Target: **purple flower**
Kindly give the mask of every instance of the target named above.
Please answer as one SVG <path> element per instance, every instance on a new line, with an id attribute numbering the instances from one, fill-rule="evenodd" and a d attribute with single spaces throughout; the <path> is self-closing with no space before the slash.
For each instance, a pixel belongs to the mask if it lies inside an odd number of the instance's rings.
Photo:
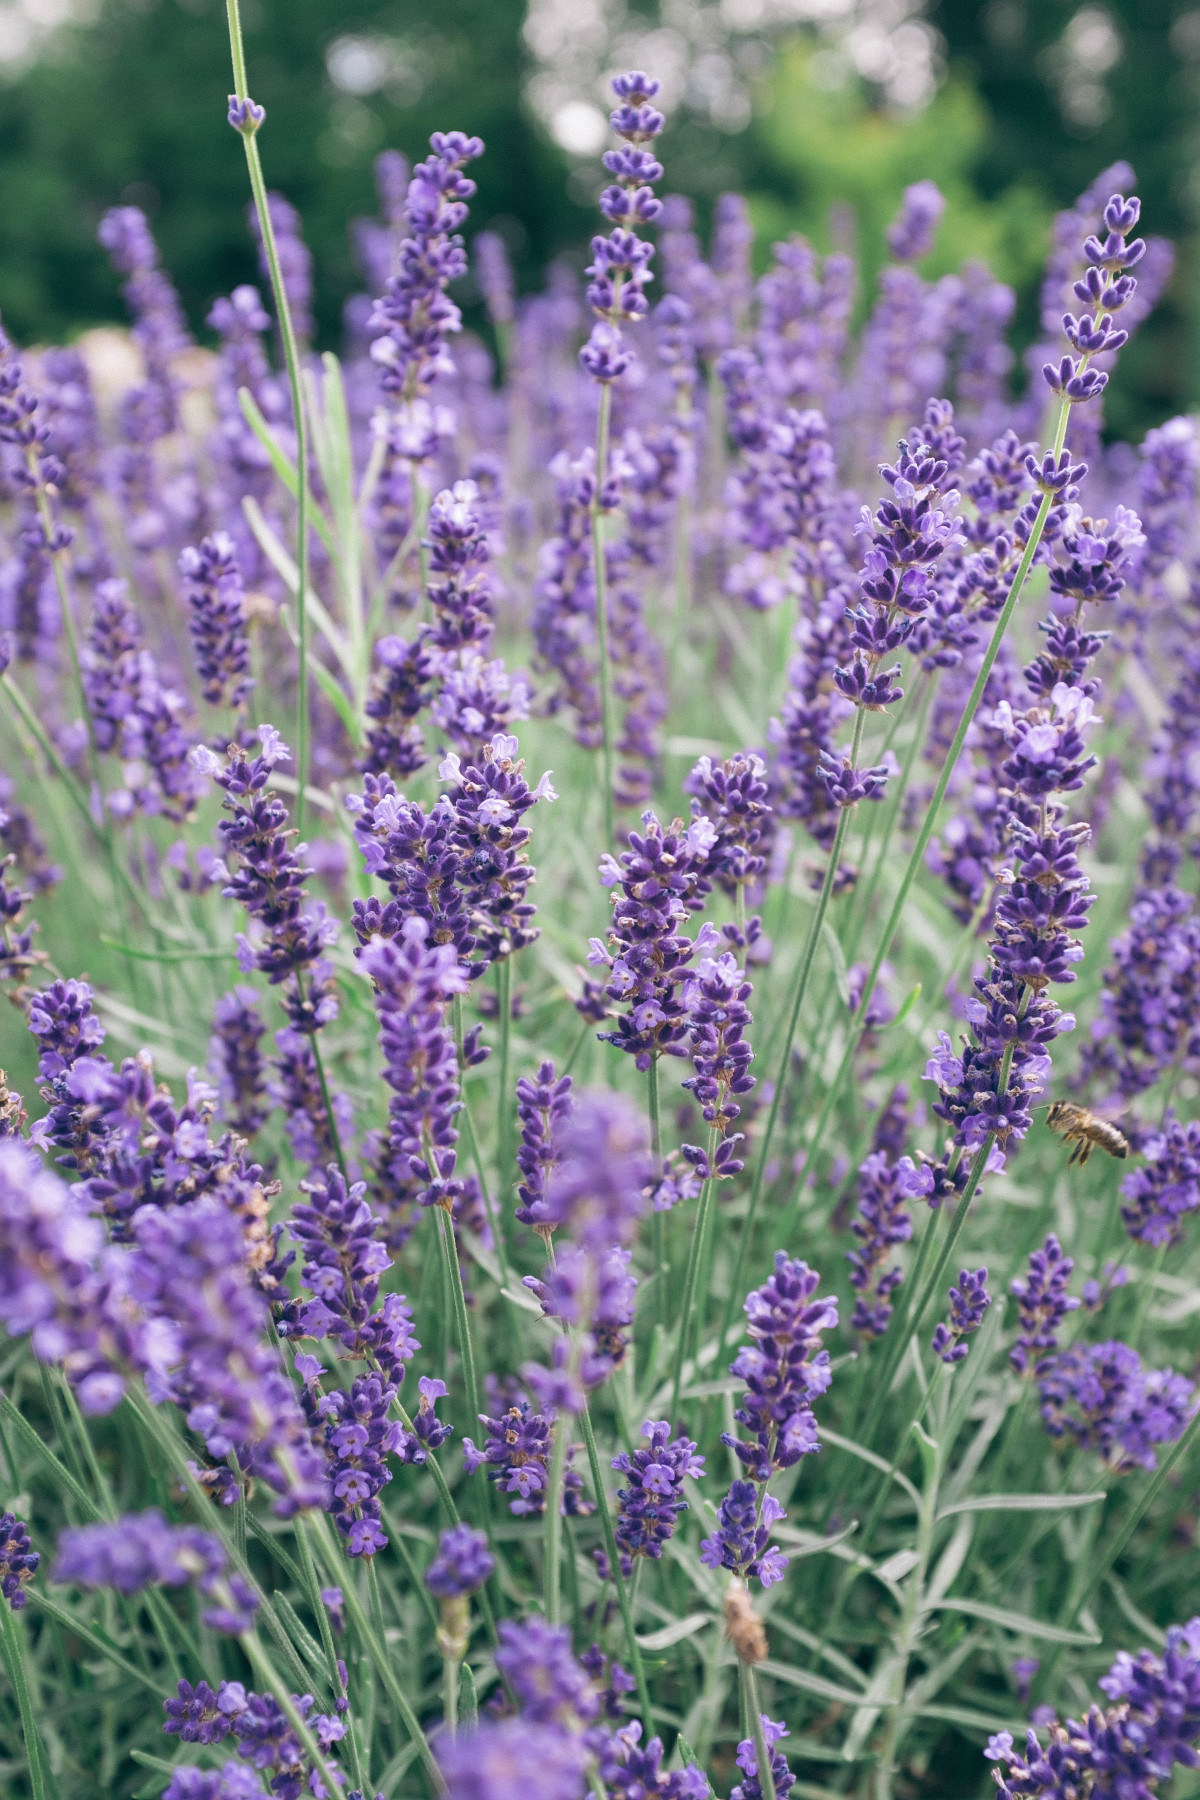
<path id="1" fill-rule="evenodd" d="M 1074 1261 L 1065 1255 L 1057 1237 L 1051 1232 L 1042 1248 L 1030 1253 L 1028 1275 L 1015 1277 L 1009 1289 L 1018 1302 L 1019 1336 L 1008 1358 L 1019 1376 L 1035 1376 L 1050 1363 L 1058 1345 L 1058 1333 L 1066 1314 L 1079 1308 L 1080 1302 L 1067 1294 L 1067 1284 L 1074 1268 Z"/>
<path id="2" fill-rule="evenodd" d="M 730 1367 L 732 1373 L 744 1379 L 748 1387 L 733 1417 L 752 1434 L 748 1442 L 728 1433 L 721 1436 L 757 1482 L 766 1482 L 774 1472 L 787 1468 L 820 1447 L 811 1402 L 826 1391 L 830 1383 L 829 1356 L 820 1335 L 838 1324 L 836 1297 L 814 1298 L 820 1276 L 806 1264 L 776 1252 L 774 1272 L 763 1287 L 748 1294 L 745 1304 L 751 1345 L 743 1347 Z"/>
<path id="3" fill-rule="evenodd" d="M 653 1736 L 643 1749 L 641 1745 L 642 1724 L 634 1719 L 613 1733 L 601 1749 L 599 1761 L 600 1775 L 607 1792 L 621 1800 L 709 1800 L 711 1789 L 705 1776 L 695 1763 L 689 1761 L 682 1770 L 668 1772 L 662 1768 L 664 1751 L 661 1739 Z"/>
<path id="4" fill-rule="evenodd" d="M 450 1206 L 461 1185 L 455 1178 L 457 1131 L 453 1122 L 459 1108 L 458 1066 L 453 1036 L 446 1018 L 450 998 L 466 986 L 453 943 L 427 942 L 427 924 L 420 917 L 408 917 L 395 938 L 375 936 L 358 954 L 374 985 L 386 1084 L 390 1089 L 388 1147 L 395 1199 Z"/>
<path id="5" fill-rule="evenodd" d="M 538 1726 L 556 1724 L 577 1730 L 596 1716 L 599 1704 L 587 1673 L 572 1653 L 569 1631 L 563 1626 L 552 1625 L 536 1613 L 519 1622 L 505 1619 L 498 1627 L 499 1645 L 495 1653 L 495 1662 L 515 1700 L 523 1720 Z"/>
<path id="6" fill-rule="evenodd" d="M 516 1718 L 486 1724 L 453 1737 L 443 1732 L 436 1741 L 436 1753 L 450 1800 L 529 1800 L 531 1771 L 536 1771 L 538 1800 L 584 1800 L 588 1751 L 579 1736 L 555 1724 L 538 1725 Z"/>
<path id="7" fill-rule="evenodd" d="M 242 705 L 255 683 L 247 675 L 250 654 L 246 629 L 245 596 L 240 569 L 232 537 L 219 531 L 204 539 L 198 548 L 186 548 L 179 557 L 179 570 L 185 581 L 189 606 L 189 629 L 204 698 L 214 706 L 227 705 L 236 708 Z"/>
<path id="8" fill-rule="evenodd" d="M 894 1160 L 881 1151 L 873 1151 L 859 1167 L 858 1212 L 850 1227 L 862 1247 L 847 1253 L 851 1284 L 858 1296 L 850 1321 L 851 1328 L 874 1338 L 886 1332 L 893 1310 L 891 1297 L 903 1278 L 899 1267 L 884 1268 L 893 1247 L 911 1239 L 913 1226 L 906 1202 L 929 1197 L 934 1183 L 930 1169 L 916 1166 L 908 1155 Z"/>
<path id="9" fill-rule="evenodd" d="M 696 818 L 686 830 L 678 820 L 665 830 L 651 811 L 643 815 L 644 832 L 629 833 L 629 846 L 616 861 L 608 855 L 601 863 L 601 881 L 616 889 L 608 946 L 592 938 L 588 961 L 611 971 L 605 994 L 629 1009 L 618 1016 L 616 1029 L 598 1036 L 634 1056 L 638 1069 L 647 1069 L 655 1055 L 683 1056 L 688 1019 L 682 988 L 689 975 L 687 965 L 696 952 L 718 947 L 719 939 L 711 927 L 703 929 L 695 941 L 678 930 L 690 913 L 698 910 L 709 887 L 706 863 L 716 834 L 708 819 Z"/>
<path id="10" fill-rule="evenodd" d="M 944 197 L 933 181 L 922 180 L 905 188 L 901 212 L 887 231 L 887 243 L 892 256 L 900 263 L 919 261 L 932 249 L 935 233 L 946 204 Z"/>
<path id="11" fill-rule="evenodd" d="M 1039 1364 L 1039 1392 L 1045 1428 L 1056 1438 L 1069 1433 L 1080 1447 L 1093 1450 L 1113 1469 L 1156 1468 L 1155 1446 L 1177 1440 L 1195 1410 L 1193 1383 L 1169 1369 L 1145 1370 L 1135 1350 L 1121 1342 L 1113 1340 L 1097 1345 L 1075 1345 Z"/>
<path id="12" fill-rule="evenodd" d="M 213 1629 L 234 1634 L 251 1630 L 259 1599 L 238 1574 L 228 1575 L 226 1553 L 217 1537 L 192 1527 L 171 1526 L 156 1508 L 144 1512 L 65 1531 L 59 1537 L 54 1580 L 87 1588 L 114 1588 L 122 1594 L 132 1594 L 155 1584 L 176 1587 L 193 1584 L 212 1604 L 203 1613 L 204 1622 Z"/>
<path id="13" fill-rule="evenodd" d="M 231 815 L 217 826 L 222 847 L 233 871 L 222 894 L 239 901 L 259 928 L 254 942 L 239 935 L 239 960 L 245 970 L 258 969 L 274 984 L 287 983 L 284 1001 L 293 1030 L 311 1033 L 338 1015 L 331 993 L 306 1002 L 301 977 L 311 968 L 323 987 L 327 984 L 320 964 L 323 950 L 336 940 L 338 928 L 319 901 L 305 911 L 305 878 L 310 872 L 300 860 L 307 846 L 291 846 L 286 805 L 268 786 L 274 767 L 292 754 L 272 726 L 259 726 L 260 753 L 252 759 L 239 747 L 231 744 L 224 768 L 212 752 L 201 748 L 193 753 L 193 764 L 225 790 L 224 810 Z"/>
<path id="14" fill-rule="evenodd" d="M 41 1560 L 39 1552 L 33 1551 L 27 1528 L 12 1512 L 5 1512 L 0 1517 L 0 1597 L 9 1604 L 14 1612 L 21 1610 L 26 1604 L 25 1587 L 31 1580 Z"/>
<path id="15" fill-rule="evenodd" d="M 654 247 L 637 236 L 637 227 L 652 223 L 661 211 L 661 202 L 654 196 L 652 184 L 662 179 L 662 167 L 647 147 L 663 129 L 663 116 L 650 103 L 659 91 L 659 82 L 638 71 L 613 79 L 613 90 L 621 104 L 609 115 L 612 128 L 624 141 L 620 148 L 606 152 L 602 161 L 614 181 L 600 196 L 600 210 L 614 225 L 608 236 L 593 237 L 587 299 L 598 321 L 579 357 L 584 370 L 602 384 L 618 379 L 628 367 L 633 356 L 625 347 L 619 327 L 644 317 L 650 308 L 644 290 L 652 278 L 649 267 Z"/>
<path id="16" fill-rule="evenodd" d="M 384 295 L 375 302 L 368 324 L 381 333 L 370 346 L 384 392 L 396 398 L 399 406 L 385 438 L 391 456 L 414 467 L 435 452 L 442 429 L 428 392 L 437 377 L 455 373 L 446 340 L 461 329 L 461 314 L 446 292 L 450 283 L 467 272 L 467 258 L 458 233 L 467 216 L 467 202 L 475 193 L 475 183 L 462 173 L 465 165 L 483 154 L 483 141 L 456 131 L 432 134 L 430 158 L 414 167 L 405 200 L 406 235 L 398 247 L 398 272 L 388 280 Z"/>
<path id="17" fill-rule="evenodd" d="M 534 1410 L 526 1398 L 518 1397 L 497 1417 L 479 1415 L 487 1433 L 482 1451 L 469 1438 L 464 1438 L 464 1465 L 468 1475 L 485 1465 L 489 1479 L 500 1492 L 516 1496 L 509 1501 L 509 1511 L 518 1517 L 540 1518 L 544 1513 L 553 1420 Z M 581 1478 L 568 1467 L 564 1479 L 563 1514 L 580 1517 L 593 1510 L 583 1499 Z"/>
<path id="18" fill-rule="evenodd" d="M 613 1457 L 612 1467 L 627 1476 L 628 1486 L 618 1491 L 616 1534 L 617 1545 L 630 1556 L 642 1555 L 660 1560 L 663 1546 L 674 1533 L 680 1515 L 689 1504 L 683 1497 L 684 1477 L 699 1479 L 704 1472 L 704 1457 L 697 1455 L 697 1445 L 684 1435 L 671 1439 L 667 1422 L 646 1421 L 641 1431 L 649 1446 Z"/>
<path id="19" fill-rule="evenodd" d="M 771 1771 L 777 1796 L 787 1795 L 795 1781 L 783 1754 L 775 1749 L 779 1742 L 790 1734 L 786 1727 L 762 1714 L 760 1718 L 764 1738 L 771 1761 Z M 736 1761 L 745 1778 L 731 1790 L 730 1800 L 763 1800 L 764 1790 L 759 1775 L 756 1747 L 753 1738 L 739 1742 Z"/>
<path id="20" fill-rule="evenodd" d="M 724 1141 L 719 1149 L 731 1152 L 742 1134 L 727 1135 L 742 1111 L 737 1099 L 753 1090 L 756 1079 L 748 1070 L 754 1054 L 744 1034 L 752 1022 L 747 1003 L 753 989 L 743 976 L 735 956 L 727 951 L 718 958 L 701 957 L 683 990 L 682 1000 L 689 1013 L 694 1075 L 683 1082 L 683 1087 L 692 1091 L 706 1121 L 718 1131 Z M 742 1165 L 727 1153 L 723 1159 L 718 1153 L 722 1174 L 736 1174 Z"/>
<path id="21" fill-rule="evenodd" d="M 440 1533 L 437 1553 L 426 1568 L 425 1581 L 431 1592 L 441 1598 L 451 1599 L 466 1596 L 478 1590 L 490 1578 L 495 1566 L 495 1560 L 489 1549 L 487 1535 L 463 1522 Z"/>
<path id="22" fill-rule="evenodd" d="M 401 1425 L 388 1417 L 398 1389 L 375 1374 L 356 1378 L 348 1394 L 340 1389 L 324 1395 L 318 1383 L 323 1370 L 315 1357 L 300 1355 L 295 1364 L 304 1381 L 302 1400 L 314 1441 L 324 1449 L 329 1498 L 327 1505 L 352 1557 L 371 1556 L 387 1546 L 388 1538 L 382 1528 L 379 1493 L 392 1477 L 385 1458 L 398 1453 L 403 1461 L 418 1460 L 408 1452 L 409 1438 Z"/>
<path id="23" fill-rule="evenodd" d="M 253 988 L 239 986 L 218 1001 L 214 1014 L 209 1067 L 220 1093 L 222 1115 L 233 1129 L 247 1138 L 253 1137 L 267 1117 L 265 1077 L 260 1045 L 265 1028 L 258 1010 L 258 994 Z"/>
<path id="24" fill-rule="evenodd" d="M 1200 1205 L 1200 1124 L 1194 1121 L 1185 1124 L 1169 1114 L 1161 1131 L 1142 1146 L 1146 1166 L 1128 1173 L 1120 1187 L 1127 1204 L 1120 1209 L 1131 1238 L 1157 1247 L 1176 1243 L 1182 1235 L 1182 1220 Z"/>
<path id="25" fill-rule="evenodd" d="M 322 1176 L 299 1184 L 309 1200 L 294 1206 L 289 1224 L 291 1233 L 303 1253 L 301 1281 L 314 1298 L 290 1303 L 279 1320 L 279 1332 L 284 1337 L 337 1338 L 348 1358 L 369 1360 L 395 1389 L 403 1382 L 406 1365 L 421 1347 L 413 1331 L 411 1309 L 402 1295 L 392 1292 L 376 1307 L 380 1279 L 392 1266 L 392 1259 L 378 1237 L 381 1222 L 365 1199 L 366 1183 L 348 1185 L 334 1164 Z"/>
<path id="26" fill-rule="evenodd" d="M 523 1077 L 517 1081 L 516 1090 L 520 1139 L 515 1158 L 523 1178 L 518 1187 L 518 1196 L 522 1203 L 515 1211 L 516 1218 L 522 1223 L 548 1233 L 554 1228 L 549 1222 L 547 1194 L 549 1183 L 558 1164 L 556 1141 L 571 1110 L 571 1076 L 556 1077 L 553 1062 L 543 1061 L 535 1078 Z"/>
<path id="27" fill-rule="evenodd" d="M 603 1255 L 614 1245 L 629 1244 L 646 1206 L 646 1188 L 653 1175 L 647 1123 L 632 1101 L 608 1088 L 579 1092 L 553 1143 L 557 1165 L 546 1195 L 544 1223 L 551 1228 L 566 1227 L 579 1244 Z"/>
<path id="28" fill-rule="evenodd" d="M 949 1289 L 950 1307 L 949 1323 L 940 1322 L 935 1329 L 931 1349 L 947 1365 L 963 1361 L 970 1348 L 960 1339 L 981 1327 L 984 1313 L 992 1301 L 986 1290 L 987 1268 L 972 1271 L 960 1270 L 959 1283 Z"/>
<path id="29" fill-rule="evenodd" d="M 771 1526 L 785 1517 L 784 1508 L 768 1493 L 760 1493 L 754 1482 L 735 1479 L 719 1508 L 717 1525 L 712 1534 L 701 1542 L 701 1562 L 710 1569 L 725 1568 L 745 1580 L 758 1576 L 765 1588 L 781 1580 L 789 1560 L 769 1539 Z"/>
<path id="30" fill-rule="evenodd" d="M 357 766 L 365 774 L 403 778 L 414 773 L 427 761 L 422 731 L 415 721 L 432 697 L 436 672 L 436 657 L 427 635 L 418 634 L 412 643 L 393 635 L 382 636 L 375 645 L 376 668 L 364 710 L 370 723 L 366 735 L 366 751 Z"/>
<path id="31" fill-rule="evenodd" d="M 1200 1737 L 1200 1619 L 1169 1628 L 1161 1654 L 1144 1649 L 1134 1656 L 1122 1651 L 1098 1685 L 1114 1704 L 1105 1710 L 1093 1704 L 1083 1721 L 1068 1720 L 1063 1724 L 1050 1712 L 1048 1744 L 1043 1748 L 1034 1729 L 1027 1732 L 1024 1756 L 1015 1752 L 1012 1734 L 1006 1731 L 993 1735 L 983 1755 L 990 1761 L 1008 1766 L 993 1770 L 1001 1800 L 1029 1800 L 1096 1791 L 1126 1794 L 1133 1800 L 1147 1800 L 1178 1763 L 1191 1769 L 1196 1763 L 1195 1745 Z"/>
<path id="32" fill-rule="evenodd" d="M 265 1776 L 268 1791 L 282 1800 L 296 1800 L 309 1791 L 320 1800 L 324 1789 L 277 1697 L 248 1692 L 239 1681 L 223 1681 L 215 1692 L 204 1680 L 194 1687 L 180 1679 L 176 1698 L 164 1702 L 166 1734 L 179 1736 L 182 1741 L 212 1745 L 232 1735 L 239 1756 L 249 1769 L 228 1762 L 219 1774 L 178 1768 L 167 1790 L 175 1800 L 256 1800 L 264 1791 L 254 1771 Z M 313 1695 L 291 1695 L 292 1706 L 310 1728 L 328 1763 L 331 1748 L 345 1736 L 346 1724 L 340 1717 L 315 1713 Z"/>

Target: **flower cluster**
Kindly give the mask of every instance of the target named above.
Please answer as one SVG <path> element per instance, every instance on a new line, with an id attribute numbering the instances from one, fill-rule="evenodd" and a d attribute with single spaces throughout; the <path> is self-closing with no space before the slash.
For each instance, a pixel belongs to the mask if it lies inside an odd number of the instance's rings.
<path id="1" fill-rule="evenodd" d="M 700 907 L 709 888 L 707 860 L 717 833 L 704 816 L 685 827 L 677 820 L 665 829 L 651 811 L 642 818 L 643 830 L 629 832 L 629 847 L 616 859 L 606 855 L 599 872 L 605 886 L 616 888 L 608 947 L 597 938 L 590 939 L 588 963 L 609 969 L 606 995 L 629 1009 L 618 1016 L 614 1031 L 597 1035 L 634 1057 L 637 1068 L 644 1070 L 659 1055 L 683 1056 L 689 1019 L 683 992 L 693 955 L 719 946 L 720 939 L 712 927 L 703 928 L 694 941 L 678 928 Z"/>
<path id="2" fill-rule="evenodd" d="M 964 1270 L 960 1272 L 958 1285 L 949 1289 L 950 1311 L 948 1323 L 940 1321 L 935 1329 L 931 1346 L 933 1354 L 944 1363 L 952 1365 L 966 1358 L 970 1346 L 961 1340 L 982 1326 L 984 1313 L 992 1300 L 987 1291 L 987 1268 L 981 1268 L 975 1271 Z"/>
<path id="3" fill-rule="evenodd" d="M 914 1226 L 906 1202 L 931 1196 L 934 1180 L 928 1166 L 916 1166 L 908 1155 L 894 1159 L 877 1149 L 859 1166 L 858 1211 L 850 1227 L 862 1247 L 847 1253 L 851 1283 L 857 1297 L 850 1321 L 851 1328 L 874 1338 L 885 1333 L 893 1312 L 892 1296 L 904 1277 L 899 1266 L 886 1267 L 892 1248 L 911 1239 Z"/>
<path id="4" fill-rule="evenodd" d="M 623 141 L 621 148 L 604 153 L 603 164 L 614 180 L 600 196 L 600 209 L 613 227 L 607 236 L 593 237 L 587 300 L 597 320 L 580 355 L 581 364 L 590 377 L 605 384 L 616 380 L 627 370 L 632 359 L 619 328 L 644 317 L 650 308 L 644 291 L 651 278 L 649 266 L 654 246 L 637 236 L 637 228 L 656 221 L 663 207 L 651 185 L 662 178 L 663 170 L 648 147 L 663 130 L 664 118 L 651 103 L 659 92 L 660 82 L 638 70 L 615 78 L 611 86 L 620 104 L 609 116 L 613 129 Z"/>
<path id="5" fill-rule="evenodd" d="M 617 1544 L 630 1557 L 641 1555 L 660 1560 L 663 1547 L 673 1534 L 680 1514 L 688 1508 L 683 1495 L 684 1477 L 699 1478 L 704 1474 L 704 1457 L 697 1455 L 697 1445 L 683 1434 L 672 1440 L 667 1422 L 646 1421 L 641 1431 L 649 1446 L 613 1458 L 612 1467 L 627 1477 L 628 1486 L 618 1491 Z"/>
<path id="6" fill-rule="evenodd" d="M 59 1537 L 54 1580 L 87 1588 L 112 1588 L 126 1596 L 153 1585 L 176 1587 L 192 1585 L 211 1603 L 203 1613 L 204 1622 L 212 1629 L 233 1634 L 251 1629 L 259 1600 L 240 1574 L 227 1572 L 227 1555 L 217 1537 L 196 1528 L 170 1525 L 159 1510 L 152 1510 L 64 1531 Z"/>
<path id="7" fill-rule="evenodd" d="M 1048 1742 L 1044 1747 L 1033 1729 L 1028 1730 L 1024 1756 L 1016 1752 L 1011 1732 L 995 1733 L 983 1754 L 995 1765 L 993 1772 L 1001 1800 L 1028 1800 L 1071 1792 L 1104 1791 L 1152 1794 L 1160 1780 L 1168 1779 L 1175 1764 L 1194 1768 L 1200 1731 L 1200 1620 L 1169 1628 L 1161 1654 L 1142 1649 L 1135 1657 L 1123 1651 L 1098 1685 L 1112 1703 L 1107 1709 L 1092 1705 L 1083 1721 L 1060 1722 L 1052 1713 L 1048 1723 Z"/>
<path id="8" fill-rule="evenodd" d="M 41 1561 L 40 1554 L 33 1550 L 27 1528 L 12 1512 L 5 1512 L 0 1518 L 0 1599 L 7 1602 L 15 1613 L 26 1605 L 26 1589 Z"/>

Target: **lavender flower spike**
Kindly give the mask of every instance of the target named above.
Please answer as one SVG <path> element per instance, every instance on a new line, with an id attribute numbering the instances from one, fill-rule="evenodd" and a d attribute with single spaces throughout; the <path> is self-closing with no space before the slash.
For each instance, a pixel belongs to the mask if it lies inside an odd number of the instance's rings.
<path id="1" fill-rule="evenodd" d="M 27 1526 L 11 1512 L 5 1512 L 0 1517 L 0 1599 L 7 1602 L 15 1613 L 27 1604 L 25 1588 L 41 1562 L 40 1554 L 32 1549 Z"/>
<path id="2" fill-rule="evenodd" d="M 198 548 L 186 548 L 179 557 L 179 570 L 186 584 L 189 607 L 189 628 L 204 697 L 213 706 L 241 707 L 255 683 L 247 674 L 250 654 L 246 628 L 245 594 L 233 540 L 227 533 L 218 532 L 204 539 Z"/>
<path id="3" fill-rule="evenodd" d="M 968 1354 L 969 1346 L 960 1340 L 981 1326 L 984 1313 L 992 1301 L 986 1290 L 987 1268 L 981 1268 L 974 1272 L 965 1269 L 960 1272 L 958 1285 L 950 1288 L 950 1316 L 948 1324 L 940 1322 L 935 1329 L 932 1345 L 933 1354 L 949 1365 L 962 1361 Z"/>
<path id="4" fill-rule="evenodd" d="M 626 1475 L 629 1485 L 618 1492 L 617 1544 L 630 1556 L 641 1555 L 660 1560 L 663 1546 L 674 1533 L 680 1514 L 688 1508 L 683 1495 L 683 1478 L 698 1479 L 704 1472 L 704 1457 L 696 1454 L 698 1446 L 684 1435 L 670 1439 L 670 1426 L 665 1422 L 646 1421 L 641 1431 L 649 1446 L 615 1456 L 611 1467 Z"/>
<path id="5" fill-rule="evenodd" d="M 238 1574 L 228 1574 L 225 1550 L 217 1537 L 196 1528 L 171 1526 L 156 1508 L 145 1512 L 69 1530 L 60 1534 L 54 1580 L 92 1588 L 110 1587 L 126 1595 L 157 1584 L 172 1587 L 191 1585 L 213 1603 L 202 1615 L 210 1628 L 236 1635 L 251 1628 L 259 1599 Z"/>

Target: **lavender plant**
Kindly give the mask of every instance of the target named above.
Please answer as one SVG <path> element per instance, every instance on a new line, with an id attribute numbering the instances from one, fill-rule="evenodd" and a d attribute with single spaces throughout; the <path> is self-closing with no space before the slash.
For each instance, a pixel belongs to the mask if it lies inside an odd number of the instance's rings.
<path id="1" fill-rule="evenodd" d="M 125 283 L 139 374 L 116 400 L 86 351 L 0 349 L 0 973 L 7 993 L 0 1086 L 0 1725 L 6 1794 L 183 1800 L 444 1795 L 450 1800 L 762 1800 L 1002 1794 L 1145 1799 L 1198 1761 L 1194 1299 L 1200 1180 L 1197 851 L 1200 750 L 1200 441 L 1192 419 L 1168 420 L 1137 447 L 1105 442 L 1101 403 L 1114 360 L 1161 290 L 1169 253 L 1140 239 L 1131 170 L 1107 170 L 1057 223 L 1029 378 L 1010 386 L 1013 296 L 980 265 L 926 279 L 944 200 L 929 178 L 910 186 L 858 329 L 853 262 L 802 241 L 758 247 L 742 201 L 721 196 L 707 253 L 672 180 L 654 72 L 621 74 L 586 286 L 559 268 L 542 294 L 516 295 L 501 236 L 471 221 L 480 139 L 447 129 L 414 164 L 385 151 L 342 356 L 316 355 L 302 219 L 264 179 L 275 121 L 250 96 L 233 0 L 230 123 L 245 142 L 262 282 L 213 301 L 217 352 L 197 350 L 144 216 L 118 207 L 100 235 Z M 469 270 L 489 313 L 483 338 L 462 329 Z"/>

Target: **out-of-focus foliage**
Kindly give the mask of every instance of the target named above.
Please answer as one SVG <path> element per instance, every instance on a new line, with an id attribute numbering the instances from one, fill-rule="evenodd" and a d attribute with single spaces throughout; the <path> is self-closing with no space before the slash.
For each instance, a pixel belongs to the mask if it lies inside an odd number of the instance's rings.
<path id="1" fill-rule="evenodd" d="M 258 274 L 244 215 L 248 193 L 242 144 L 223 122 L 231 72 L 223 0 L 106 0 L 94 22 L 63 31 L 40 61 L 0 91 L 0 309 L 10 330 L 24 340 L 48 341 L 83 324 L 124 317 L 115 279 L 94 237 L 103 209 L 123 199 L 146 208 L 194 325 L 201 321 L 214 296 Z M 458 0 L 436 8 L 410 0 L 255 0 L 245 16 L 250 87 L 269 115 L 260 141 L 267 179 L 298 206 L 317 261 L 319 326 L 326 342 L 338 342 L 341 301 L 360 284 L 347 235 L 347 220 L 375 210 L 370 164 L 386 144 L 420 155 L 431 131 L 469 123 L 487 142 L 473 224 L 501 223 L 530 271 L 587 229 L 586 214 L 564 194 L 564 159 L 533 130 L 521 109 L 519 44 L 524 0 Z"/>
<path id="2" fill-rule="evenodd" d="M 1103 165 L 1124 155 L 1136 169 L 1149 229 L 1176 238 L 1182 254 L 1172 293 L 1124 360 L 1108 403 L 1111 429 L 1127 437 L 1192 404 L 1200 390 L 1194 243 L 1200 203 L 1200 7 L 1168 0 L 931 0 L 926 16 L 945 44 L 946 78 L 928 107 L 914 115 L 887 111 L 885 89 L 868 85 L 825 35 L 786 40 L 757 86 L 757 109 L 745 130 L 719 130 L 694 110 L 677 113 L 664 142 L 672 184 L 695 196 L 702 220 L 715 193 L 730 187 L 751 194 L 765 261 L 769 239 L 798 229 L 829 245 L 832 206 L 848 202 L 864 274 L 874 273 L 886 220 L 908 181 L 934 178 L 949 200 L 930 273 L 980 255 L 1019 290 L 1018 340 L 1034 336 L 1037 270 L 1051 213 L 1072 200 Z M 245 175 L 240 145 L 222 123 L 229 78 L 222 0 L 97 0 L 93 19 L 48 35 L 38 60 L 0 82 L 0 312 L 20 339 L 44 342 L 122 313 L 115 280 L 94 238 L 102 210 L 122 198 L 147 208 L 194 326 L 200 326 L 214 295 L 257 273 L 244 221 Z M 522 287 L 538 285 L 547 260 L 564 251 L 582 264 L 598 180 L 593 158 L 578 167 L 527 114 L 533 59 L 524 0 L 252 0 L 246 16 L 251 89 L 269 110 L 262 145 L 268 179 L 299 207 L 317 263 L 317 318 L 323 342 L 338 343 L 342 300 L 359 285 L 345 221 L 374 209 L 370 161 L 386 143 L 419 155 L 430 131 L 470 121 L 487 142 L 472 226 L 497 225 L 509 243 Z M 650 27 L 663 11 L 650 3 L 639 11 Z"/>

